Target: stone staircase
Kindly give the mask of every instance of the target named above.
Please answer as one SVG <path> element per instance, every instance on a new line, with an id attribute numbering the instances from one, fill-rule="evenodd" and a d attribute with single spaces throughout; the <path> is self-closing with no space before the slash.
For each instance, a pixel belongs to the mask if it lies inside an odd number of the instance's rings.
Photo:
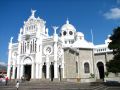
<path id="1" fill-rule="evenodd" d="M 60 81 L 62 82 L 54 80 L 53 82 L 49 80 L 30 80 L 32 81 L 28 81 L 20 82 L 20 85 L 19 90 L 80 90 L 80 88 L 86 88 L 90 90 L 93 90 L 91 89 L 89 88 L 93 87 L 88 84 L 84 84 L 72 82 Z M 14 80 L 10 81 L 9 82 L 7 86 L 3 85 L 0 85 L 0 90 L 16 90 L 15 84 L 16 86 L 16 80 L 12 81 Z"/>
<path id="2" fill-rule="evenodd" d="M 103 79 L 97 79 L 96 82 L 91 82 L 90 85 L 93 86 L 97 86 L 104 83 Z"/>

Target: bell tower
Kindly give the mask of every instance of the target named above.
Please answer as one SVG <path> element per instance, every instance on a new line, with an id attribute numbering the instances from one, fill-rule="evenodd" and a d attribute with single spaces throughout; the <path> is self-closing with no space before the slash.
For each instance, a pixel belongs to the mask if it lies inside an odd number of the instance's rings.
<path id="1" fill-rule="evenodd" d="M 70 23 L 68 19 L 67 19 L 65 24 L 62 26 L 60 36 L 62 40 L 64 43 L 65 44 L 73 44 L 74 42 L 76 31 L 75 27 L 71 24 Z"/>

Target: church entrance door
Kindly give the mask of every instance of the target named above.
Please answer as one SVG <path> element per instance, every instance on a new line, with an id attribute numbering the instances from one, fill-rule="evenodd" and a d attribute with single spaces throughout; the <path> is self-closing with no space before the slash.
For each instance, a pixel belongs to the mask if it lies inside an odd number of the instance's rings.
<path id="1" fill-rule="evenodd" d="M 61 65 L 59 65 L 59 79 L 61 82 L 61 76 L 62 78 L 61 74 L 61 70 L 62 72 L 61 67 Z"/>
<path id="2" fill-rule="evenodd" d="M 54 77 L 54 66 L 53 62 L 51 62 L 50 69 L 50 73 L 51 81 L 53 81 Z"/>
<path id="3" fill-rule="evenodd" d="M 104 79 L 104 66 L 102 62 L 98 62 L 97 65 L 99 73 L 100 79 Z"/>
<path id="4" fill-rule="evenodd" d="M 46 64 L 45 62 L 42 68 L 43 75 L 44 77 L 42 78 L 46 78 Z"/>
<path id="5" fill-rule="evenodd" d="M 24 65 L 24 72 L 25 80 L 29 81 L 31 77 L 31 65 Z"/>
<path id="6" fill-rule="evenodd" d="M 15 69 L 15 80 L 17 77 L 17 66 Z"/>

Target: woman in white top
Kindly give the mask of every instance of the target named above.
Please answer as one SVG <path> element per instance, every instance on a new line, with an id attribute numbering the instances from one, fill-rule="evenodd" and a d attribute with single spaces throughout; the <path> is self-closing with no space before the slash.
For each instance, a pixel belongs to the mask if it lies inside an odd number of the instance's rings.
<path id="1" fill-rule="evenodd" d="M 18 90 L 19 86 L 19 81 L 17 81 L 16 86 L 17 90 Z"/>

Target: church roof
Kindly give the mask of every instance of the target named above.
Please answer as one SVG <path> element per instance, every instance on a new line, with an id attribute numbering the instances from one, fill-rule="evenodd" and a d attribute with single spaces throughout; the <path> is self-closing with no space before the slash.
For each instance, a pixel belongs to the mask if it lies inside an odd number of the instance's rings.
<path id="1" fill-rule="evenodd" d="M 77 32 L 77 36 L 80 37 L 80 36 L 84 37 L 84 34 L 81 32 Z"/>
<path id="2" fill-rule="evenodd" d="M 88 42 L 85 40 L 77 40 L 77 41 L 73 43 L 72 47 L 81 48 L 94 48 L 94 47 L 93 43 L 89 42 Z"/>
<path id="3" fill-rule="evenodd" d="M 79 53 L 79 50 L 77 48 L 69 47 L 63 47 L 63 49 L 68 49 L 73 51 L 77 53 Z"/>

